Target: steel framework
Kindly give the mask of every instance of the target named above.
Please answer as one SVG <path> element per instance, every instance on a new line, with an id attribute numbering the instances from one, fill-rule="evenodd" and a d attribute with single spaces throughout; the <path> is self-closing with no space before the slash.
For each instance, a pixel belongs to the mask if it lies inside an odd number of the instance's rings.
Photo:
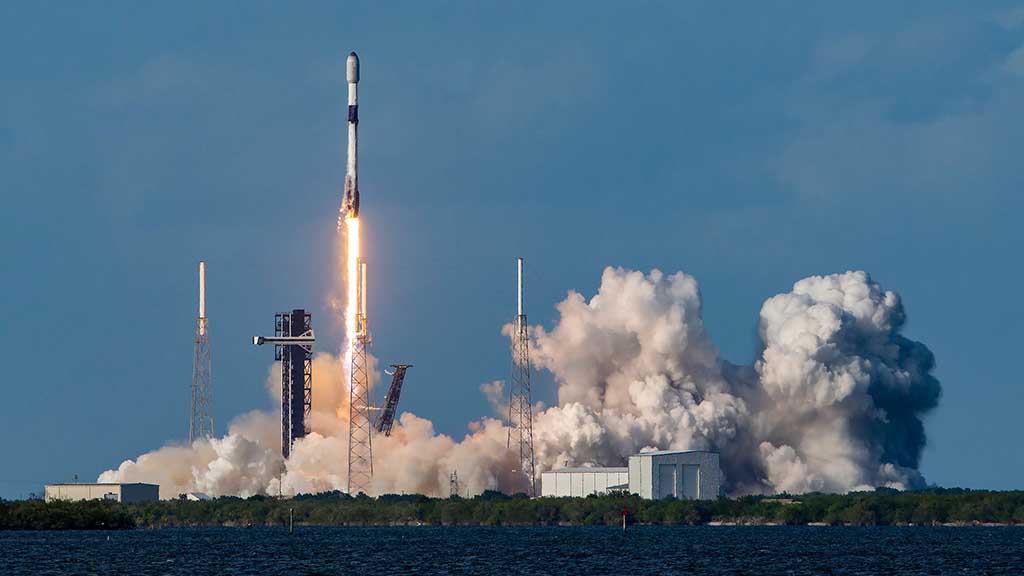
<path id="1" fill-rule="evenodd" d="M 512 476 L 519 478 L 513 491 L 523 490 L 530 497 L 536 496 L 535 462 L 533 440 L 530 369 L 527 320 L 523 307 L 523 259 L 519 257 L 517 261 L 518 281 L 518 312 L 515 318 L 512 337 L 512 362 L 509 413 L 508 449 L 517 452 L 517 463 Z"/>
<path id="2" fill-rule="evenodd" d="M 369 375 L 366 356 L 367 349 L 371 342 L 366 311 L 366 262 L 360 258 L 357 268 L 358 272 L 356 307 L 356 334 L 351 346 L 349 422 L 348 449 L 348 472 L 347 491 L 351 496 L 359 493 L 370 494 L 373 472 L 372 445 L 372 432 L 373 428 L 370 417 L 369 386 Z"/>
<path id="3" fill-rule="evenodd" d="M 293 442 L 309 433 L 308 419 L 311 413 L 312 387 L 312 361 L 313 343 L 309 342 L 300 344 L 275 344 L 275 360 L 280 361 L 282 369 L 281 387 L 281 412 L 282 456 L 288 460 Z M 291 312 L 275 314 L 275 338 L 281 338 L 306 336 L 312 338 L 313 334 L 310 314 L 301 309 L 296 309 Z"/>
<path id="4" fill-rule="evenodd" d="M 452 498 L 456 497 L 460 495 L 460 486 L 457 471 L 453 470 L 450 475 L 449 482 L 449 497 Z"/>
<path id="5" fill-rule="evenodd" d="M 392 373 L 392 382 L 384 399 L 382 411 L 376 422 L 375 426 L 377 433 L 383 433 L 386 437 L 390 436 L 406 372 L 408 368 L 413 366 L 408 364 L 395 364 L 390 367 L 395 370 Z"/>
<path id="6" fill-rule="evenodd" d="M 191 391 L 191 407 L 189 433 L 189 444 L 200 438 L 212 437 L 213 431 L 212 383 L 210 345 L 208 319 L 205 314 L 205 261 L 199 261 L 199 315 L 196 321 L 194 340 L 194 358 Z"/>

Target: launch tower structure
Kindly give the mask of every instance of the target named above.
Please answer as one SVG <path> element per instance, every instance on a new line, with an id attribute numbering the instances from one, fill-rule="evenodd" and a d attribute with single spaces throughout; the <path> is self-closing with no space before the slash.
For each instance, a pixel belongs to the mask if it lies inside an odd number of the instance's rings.
<path id="1" fill-rule="evenodd" d="M 280 361 L 282 366 L 282 398 L 281 402 L 282 420 L 282 455 L 286 460 L 290 455 L 291 447 L 296 439 L 304 437 L 310 431 L 308 421 L 311 415 L 312 385 L 312 364 L 313 342 L 307 343 L 285 344 L 275 344 L 275 360 Z M 295 309 L 289 312 L 275 314 L 275 337 L 293 337 L 312 336 L 313 332 L 310 314 L 301 309 Z"/>
<path id="2" fill-rule="evenodd" d="M 410 364 L 395 364 L 390 367 L 392 372 L 384 371 L 392 375 L 392 382 L 385 396 L 381 413 L 376 422 L 374 427 L 378 433 L 382 433 L 386 436 L 390 436 L 397 411 L 397 407 L 406 373 L 407 369 L 413 366 Z"/>
<path id="3" fill-rule="evenodd" d="M 348 472 L 347 491 L 351 496 L 360 493 L 368 494 L 371 488 L 373 472 L 372 451 L 372 438 L 373 424 L 370 417 L 369 376 L 366 354 L 371 341 L 368 327 L 367 308 L 367 266 L 365 260 L 360 258 L 357 266 L 356 331 L 354 341 L 350 343 L 351 348 L 348 453 Z"/>
<path id="4" fill-rule="evenodd" d="M 531 372 L 529 356 L 527 320 L 523 304 L 523 258 L 517 258 L 517 314 L 514 322 L 512 340 L 512 366 L 509 409 L 509 428 L 507 445 L 509 449 L 517 453 L 516 467 L 513 471 L 513 476 L 518 477 L 527 495 L 533 498 L 536 494 L 536 483 L 531 396 Z"/>
<path id="5" fill-rule="evenodd" d="M 199 261 L 199 314 L 196 320 L 194 343 L 194 358 L 191 391 L 191 407 L 189 433 L 189 444 L 201 438 L 211 437 L 213 432 L 212 381 L 210 344 L 208 320 L 205 313 L 205 261 Z"/>
<path id="6" fill-rule="evenodd" d="M 301 438 L 310 432 L 309 423 L 311 412 L 313 375 L 312 370 L 312 359 L 315 336 L 312 326 L 310 314 L 301 309 L 295 309 L 289 312 L 275 314 L 275 335 L 271 337 L 253 336 L 254 345 L 273 344 L 275 347 L 275 360 L 281 362 L 281 413 L 282 455 L 285 460 L 289 458 L 292 446 L 297 438 Z"/>
<path id="7" fill-rule="evenodd" d="M 450 475 L 449 482 L 449 498 L 454 498 L 460 496 L 460 483 L 458 477 L 457 470 L 453 470 Z"/>

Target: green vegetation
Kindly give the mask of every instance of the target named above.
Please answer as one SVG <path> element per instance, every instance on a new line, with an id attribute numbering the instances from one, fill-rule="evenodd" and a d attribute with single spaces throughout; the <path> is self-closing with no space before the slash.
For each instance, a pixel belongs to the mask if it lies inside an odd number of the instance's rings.
<path id="1" fill-rule="evenodd" d="M 40 500 L 9 502 L 0 500 L 0 530 L 69 530 L 76 529 L 111 530 L 131 528 L 137 526 L 137 520 L 133 516 L 129 507 L 112 502 L 96 501 L 44 503 Z"/>
<path id="2" fill-rule="evenodd" d="M 291 511 L 296 525 L 384 525 L 403 524 L 462 525 L 620 525 L 623 510 L 628 510 L 630 523 L 657 524 L 692 524 L 725 523 L 757 524 L 908 525 L 995 523 L 1024 525 L 1024 491 L 1004 492 L 939 489 L 911 492 L 880 489 L 844 495 L 817 494 L 694 501 L 674 500 L 646 501 L 632 495 L 620 494 L 582 498 L 530 498 L 487 492 L 471 499 L 439 499 L 416 495 L 386 495 L 375 499 L 361 495 L 355 498 L 339 493 L 304 495 L 285 500 L 261 496 L 244 499 L 229 497 L 197 502 L 181 500 L 131 504 L 93 501 L 43 503 L 39 501 L 0 502 L 0 529 L 113 529 L 135 527 L 153 528 L 173 526 L 244 526 L 287 525 Z"/>

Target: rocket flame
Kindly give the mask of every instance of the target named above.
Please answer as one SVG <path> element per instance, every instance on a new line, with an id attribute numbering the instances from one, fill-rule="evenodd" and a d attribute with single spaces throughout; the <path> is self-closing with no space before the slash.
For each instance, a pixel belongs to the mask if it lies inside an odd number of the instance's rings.
<path id="1" fill-rule="evenodd" d="M 360 255 L 360 234 L 359 217 L 346 217 L 345 222 L 346 277 L 345 316 L 344 368 L 346 373 L 345 386 L 350 381 L 353 350 L 358 334 L 359 327 L 357 319 L 359 312 L 358 306 L 359 276 L 358 272 Z"/>

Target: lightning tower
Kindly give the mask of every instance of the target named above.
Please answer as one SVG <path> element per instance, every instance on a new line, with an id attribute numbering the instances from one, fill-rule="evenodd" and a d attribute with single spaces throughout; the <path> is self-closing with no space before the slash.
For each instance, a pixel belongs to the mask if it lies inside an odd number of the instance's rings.
<path id="1" fill-rule="evenodd" d="M 523 258 L 517 258 L 518 281 L 517 290 L 517 313 L 514 323 L 512 341 L 512 365 L 509 412 L 508 448 L 517 453 L 517 463 L 512 475 L 518 478 L 518 486 L 514 489 L 524 488 L 527 495 L 533 498 L 536 494 L 535 462 L 533 444 L 530 367 L 528 344 L 527 321 L 523 305 Z"/>
<path id="2" fill-rule="evenodd" d="M 373 428 L 370 417 L 369 386 L 369 375 L 366 354 L 370 341 L 366 308 L 367 285 L 366 272 L 366 262 L 360 258 L 357 266 L 358 276 L 356 287 L 355 337 L 351 343 L 349 426 L 348 447 L 348 474 L 347 491 L 351 496 L 362 492 L 369 495 L 373 473 L 371 436 Z"/>
<path id="3" fill-rule="evenodd" d="M 193 373 L 191 389 L 191 409 L 189 433 L 189 444 L 200 438 L 213 436 L 212 387 L 210 344 L 208 326 L 208 320 L 205 313 L 205 261 L 199 261 L 199 315 L 197 319 L 194 340 L 194 356 Z"/>

